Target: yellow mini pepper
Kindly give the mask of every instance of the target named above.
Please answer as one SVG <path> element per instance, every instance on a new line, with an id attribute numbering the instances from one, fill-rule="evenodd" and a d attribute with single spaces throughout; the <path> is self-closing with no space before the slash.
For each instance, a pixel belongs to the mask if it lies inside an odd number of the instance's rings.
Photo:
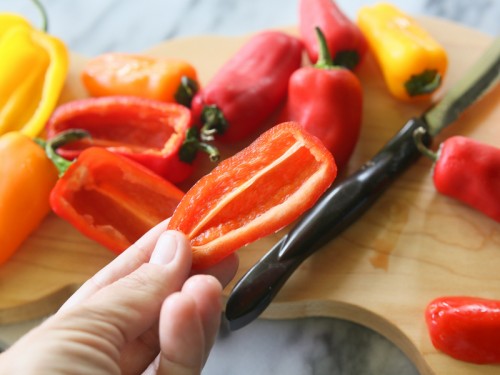
<path id="1" fill-rule="evenodd" d="M 0 19 L 0 134 L 15 130 L 18 130 L 30 137 L 35 137 L 40 133 L 58 102 L 60 94 L 67 76 L 69 61 L 67 49 L 63 42 L 57 38 L 48 34 L 43 30 L 37 30 L 24 18 L 15 14 L 7 13 L 1 13 Z"/>
<path id="2" fill-rule="evenodd" d="M 445 75 L 447 67 L 447 54 L 443 47 L 425 30 L 415 20 L 392 5 L 383 3 L 372 6 L 362 7 L 358 14 L 358 25 L 364 34 L 379 65 L 389 90 L 393 96 L 399 99 L 408 100 L 415 98 L 428 98 L 440 85 Z"/>

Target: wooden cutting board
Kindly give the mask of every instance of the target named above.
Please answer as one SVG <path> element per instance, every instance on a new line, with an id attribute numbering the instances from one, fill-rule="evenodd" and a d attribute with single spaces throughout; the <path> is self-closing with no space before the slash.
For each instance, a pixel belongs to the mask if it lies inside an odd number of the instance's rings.
<path id="1" fill-rule="evenodd" d="M 423 158 L 404 174 L 359 221 L 305 262 L 290 279 L 263 316 L 269 318 L 292 318 L 308 316 L 323 316 L 344 318 L 370 327 L 390 339 L 409 356 L 422 374 L 499 374 L 500 366 L 477 366 L 452 359 L 436 351 L 430 343 L 423 317 L 426 304 L 435 297 L 446 295 L 469 295 L 500 299 L 500 224 L 461 204 L 436 193 L 431 182 L 431 162 Z M 39 228 L 25 243 L 12 260 L 0 268 L 0 324 L 4 325 L 50 314 L 84 281 L 114 258 L 113 254 L 82 236 L 68 224 L 53 215 L 49 215 Z M 369 57 L 358 73 L 364 88 L 363 128 L 360 141 L 349 167 L 350 173 L 378 151 L 410 117 L 420 114 L 430 103 L 407 104 L 394 100 L 388 94 L 373 58 Z M 442 90 L 435 95 L 438 99 L 484 51 L 492 39 L 479 32 L 442 20 L 421 17 L 422 24 L 447 48 L 450 60 L 448 73 Z M 214 37 L 210 36 L 173 40 L 157 46 L 147 52 L 153 55 L 174 56 L 187 59 L 197 67 L 202 82 L 206 82 L 248 37 Z M 436 143 L 453 134 L 462 134 L 500 147 L 500 87 L 498 87 L 467 112 L 437 139 Z M 235 281 L 259 259 L 283 234 L 279 233 L 255 243 L 239 252 L 241 265 Z M 73 55 L 70 75 L 61 100 L 66 101 L 85 95 L 78 76 L 85 58 Z M 208 169 L 205 165 L 194 180 Z"/>

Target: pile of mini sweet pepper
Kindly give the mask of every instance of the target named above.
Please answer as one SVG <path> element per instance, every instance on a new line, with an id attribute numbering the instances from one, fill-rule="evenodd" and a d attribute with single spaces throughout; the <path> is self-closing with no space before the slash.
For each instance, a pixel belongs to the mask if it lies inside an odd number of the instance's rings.
<path id="1" fill-rule="evenodd" d="M 89 96 L 61 104 L 59 99 L 68 71 L 68 52 L 63 42 L 48 33 L 43 9 L 44 26 L 38 29 L 19 14 L 0 13 L 0 213 L 0 264 L 6 262 L 51 210 L 77 228 L 81 233 L 117 253 L 124 250 L 151 227 L 171 215 L 184 194 L 176 185 L 186 180 L 196 168 L 200 150 L 216 162 L 220 157 L 217 145 L 251 140 L 278 122 L 293 121 L 322 142 L 334 157 L 340 172 L 346 169 L 362 131 L 363 91 L 357 72 L 368 54 L 372 54 L 379 66 L 389 93 L 399 100 L 428 100 L 441 85 L 446 75 L 447 52 L 411 17 L 388 3 L 361 8 L 356 22 L 351 21 L 333 0 L 300 0 L 298 36 L 271 29 L 254 35 L 225 63 L 208 83 L 201 87 L 195 66 L 184 60 L 123 53 L 107 53 L 89 60 L 80 76 Z M 458 137 L 444 142 L 439 158 L 429 150 L 421 150 L 436 159 L 434 179 L 438 191 L 461 201 L 500 221 L 500 182 L 487 171 L 500 169 L 500 149 Z M 440 328 L 434 304 L 429 307 L 428 322 L 434 333 Z M 498 360 L 498 352 L 490 356 L 462 356 L 465 360 L 482 361 Z M 475 174 L 464 176 L 461 169 L 473 162 Z M 437 346 L 460 357 L 454 349 L 436 339 Z"/>

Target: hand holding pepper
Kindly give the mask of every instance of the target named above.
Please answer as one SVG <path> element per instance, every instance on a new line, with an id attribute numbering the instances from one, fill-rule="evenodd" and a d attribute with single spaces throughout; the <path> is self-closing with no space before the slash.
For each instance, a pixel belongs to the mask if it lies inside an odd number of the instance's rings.
<path id="1" fill-rule="evenodd" d="M 296 121 L 307 131 L 320 139 L 328 150 L 333 154 L 339 170 L 343 170 L 348 162 L 358 141 L 361 127 L 362 109 L 362 88 L 358 78 L 349 70 L 342 67 L 334 66 L 324 36 L 318 27 L 316 30 L 320 48 L 320 54 L 317 63 L 313 66 L 304 67 L 293 73 L 289 81 L 288 96 L 280 121 Z"/>
<path id="2" fill-rule="evenodd" d="M 236 257 L 227 257 L 224 263 L 195 276 L 191 272 L 191 247 L 183 234 L 173 231 L 165 231 L 163 222 L 150 231 L 88 281 L 52 316 L 20 339 L 0 356 L 0 369 L 3 374 L 110 374 L 114 373 L 139 374 L 200 374 L 211 347 L 215 340 L 220 323 L 222 306 L 222 288 L 227 285 L 236 272 L 238 262 Z"/>

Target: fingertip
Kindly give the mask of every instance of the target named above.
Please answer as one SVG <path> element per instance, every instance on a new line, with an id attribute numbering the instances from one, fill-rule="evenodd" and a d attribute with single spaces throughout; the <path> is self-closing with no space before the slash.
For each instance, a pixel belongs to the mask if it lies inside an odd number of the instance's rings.
<path id="1" fill-rule="evenodd" d="M 182 292 L 178 292 L 171 295 L 164 301 L 160 316 L 159 328 L 161 353 L 160 366 L 158 373 L 163 373 L 162 369 L 168 370 L 171 373 L 194 373 L 202 368 L 204 361 L 205 342 L 203 324 L 201 320 L 197 305 L 193 297 Z"/>
<path id="2" fill-rule="evenodd" d="M 189 257 L 188 261 L 191 262 L 191 247 L 189 242 L 184 234 L 177 231 L 167 230 L 161 233 L 156 243 L 149 262 L 155 264 L 161 264 L 165 265 L 171 262 L 178 256 Z"/>

